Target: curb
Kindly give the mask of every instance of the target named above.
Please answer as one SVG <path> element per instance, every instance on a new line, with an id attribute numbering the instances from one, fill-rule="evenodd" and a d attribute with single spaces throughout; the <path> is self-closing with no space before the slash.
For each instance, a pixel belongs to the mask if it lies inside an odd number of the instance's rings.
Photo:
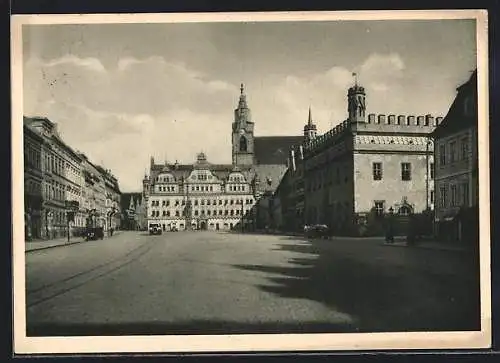
<path id="1" fill-rule="evenodd" d="M 38 248 L 28 249 L 30 250 L 25 249 L 25 253 L 28 253 L 36 251 L 43 250 L 60 247 L 68 246 L 85 242 L 88 242 L 84 240 L 80 241 L 75 241 L 67 243 L 51 245 L 49 246 L 45 246 Z"/>
<path id="2" fill-rule="evenodd" d="M 84 239 L 83 240 L 68 242 L 70 243 L 65 242 L 65 243 L 46 246 L 38 248 L 29 249 L 29 250 L 25 248 L 25 253 L 28 253 L 43 250 L 60 247 L 63 247 L 86 242 L 89 242 Z M 121 234 L 119 233 L 107 238 L 108 239 L 115 237 L 115 236 Z"/>

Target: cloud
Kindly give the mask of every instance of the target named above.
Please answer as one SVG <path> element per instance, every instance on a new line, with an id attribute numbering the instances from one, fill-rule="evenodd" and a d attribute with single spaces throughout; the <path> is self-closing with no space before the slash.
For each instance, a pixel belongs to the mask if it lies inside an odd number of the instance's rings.
<path id="1" fill-rule="evenodd" d="M 58 66 L 64 64 L 71 64 L 76 66 L 85 68 L 93 71 L 100 72 L 105 72 L 106 70 L 102 63 L 96 58 L 89 57 L 87 58 L 80 58 L 73 55 L 66 55 L 60 58 L 52 60 L 43 64 L 46 67 L 53 67 Z"/>
<path id="2" fill-rule="evenodd" d="M 61 133 L 68 144 L 84 152 L 97 163 L 102 163 L 118 177 L 123 190 L 140 190 L 142 176 L 152 154 L 158 160 L 168 159 L 185 163 L 193 162 L 197 152 L 204 151 L 211 163 L 231 163 L 231 125 L 239 94 L 239 86 L 198 71 L 178 62 L 169 62 L 165 58 L 156 56 L 141 59 L 130 57 L 120 58 L 114 67 L 104 68 L 97 58 L 79 58 L 73 55 L 67 55 L 61 58 L 43 62 L 34 58 L 25 63 L 24 78 L 25 114 L 30 115 L 45 115 L 59 124 Z M 328 69 L 308 76 L 289 75 L 272 81 L 269 86 L 254 84 L 246 92 L 255 125 L 255 135 L 301 135 L 310 106 L 320 132 L 324 132 L 347 118 L 346 91 L 353 81 L 351 69 L 335 65 Z M 368 105 L 385 104 L 388 92 L 398 80 L 404 68 L 403 60 L 396 54 L 372 54 L 356 68 L 362 70 L 360 77 L 368 92 Z M 393 76 L 379 77 L 383 70 Z"/>
<path id="3" fill-rule="evenodd" d="M 383 112 L 387 104 L 387 95 L 391 92 L 402 95 L 401 90 L 401 80 L 404 75 L 405 64 L 400 55 L 396 53 L 383 54 L 377 53 L 372 53 L 358 65 L 354 64 L 351 69 L 340 66 L 334 66 L 322 72 L 303 77 L 288 75 L 278 84 L 271 89 L 265 98 L 261 96 L 261 102 L 274 103 L 262 111 L 256 110 L 254 114 L 260 113 L 260 119 L 282 119 L 286 126 L 285 130 L 282 123 L 276 122 L 255 126 L 265 134 L 279 135 L 285 133 L 299 135 L 307 119 L 308 106 L 311 106 L 314 120 L 318 127 L 319 132 L 325 132 L 347 118 L 347 90 L 354 82 L 352 74 L 354 70 L 358 70 L 359 80 L 367 92 L 367 104 L 370 112 Z"/>
<path id="4" fill-rule="evenodd" d="M 399 54 L 395 53 L 385 54 L 374 53 L 369 56 L 361 66 L 361 74 L 378 72 L 382 71 L 389 72 L 401 71 L 405 68 L 405 64 Z"/>

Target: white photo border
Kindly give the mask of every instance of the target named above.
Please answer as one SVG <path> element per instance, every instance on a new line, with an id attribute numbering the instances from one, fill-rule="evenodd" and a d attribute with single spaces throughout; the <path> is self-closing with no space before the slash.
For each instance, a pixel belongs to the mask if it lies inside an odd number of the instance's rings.
<path id="1" fill-rule="evenodd" d="M 489 170 L 488 45 L 488 14 L 486 10 L 473 10 L 361 11 L 277 12 L 225 13 L 115 14 L 21 15 L 12 15 L 11 20 L 12 147 L 13 253 L 13 350 L 15 354 L 146 353 L 198 353 L 265 352 L 338 351 L 470 349 L 490 348 L 491 344 L 490 200 Z M 23 119 L 22 26 L 38 24 L 169 23 L 206 22 L 326 21 L 387 20 L 439 20 L 444 19 L 476 19 L 478 94 L 478 134 L 480 229 L 481 331 L 453 332 L 362 333 L 333 334 L 273 334 L 146 336 L 26 337 L 24 217 L 23 142 Z"/>

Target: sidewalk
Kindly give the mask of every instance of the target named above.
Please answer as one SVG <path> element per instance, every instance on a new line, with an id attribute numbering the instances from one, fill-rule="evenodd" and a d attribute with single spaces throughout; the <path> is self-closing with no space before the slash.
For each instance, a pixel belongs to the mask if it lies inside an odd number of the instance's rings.
<path id="1" fill-rule="evenodd" d="M 67 246 L 84 242 L 88 242 L 82 237 L 70 237 L 70 242 L 67 241 L 67 237 L 59 238 L 47 240 L 43 240 L 27 241 L 25 243 L 25 252 L 29 252 L 33 251 L 46 249 L 51 248 Z M 112 237 L 105 236 L 105 240 L 106 239 L 112 238 L 121 233 L 121 231 L 115 231 Z"/>

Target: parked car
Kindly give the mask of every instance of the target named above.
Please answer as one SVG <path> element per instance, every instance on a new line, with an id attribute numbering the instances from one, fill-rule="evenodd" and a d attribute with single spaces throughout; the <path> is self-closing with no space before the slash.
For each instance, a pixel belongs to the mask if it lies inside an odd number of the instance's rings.
<path id="1" fill-rule="evenodd" d="M 162 233 L 162 229 L 160 224 L 158 223 L 150 223 L 149 226 L 149 234 L 152 235 L 161 235 Z"/>
<path id="2" fill-rule="evenodd" d="M 328 237 L 329 233 L 329 227 L 323 224 L 317 224 L 315 225 L 309 226 L 305 226 L 304 229 L 304 233 L 305 233 L 307 237 L 314 238 L 321 238 Z"/>
<path id="3" fill-rule="evenodd" d="M 104 237 L 104 232 L 103 227 L 87 227 L 86 229 L 85 236 L 85 241 L 103 239 Z"/>

